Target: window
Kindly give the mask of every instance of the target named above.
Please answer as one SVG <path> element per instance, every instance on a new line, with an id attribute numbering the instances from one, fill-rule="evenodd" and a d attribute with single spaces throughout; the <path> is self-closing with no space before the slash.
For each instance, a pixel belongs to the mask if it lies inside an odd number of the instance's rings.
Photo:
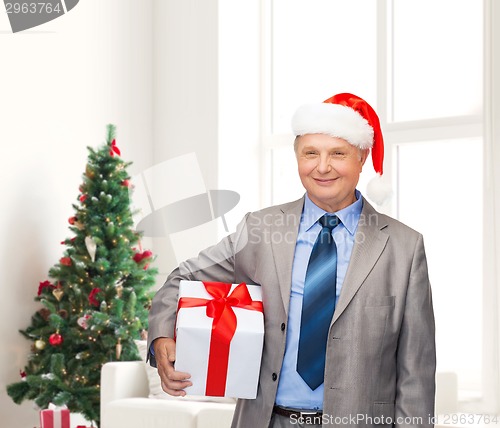
<path id="1" fill-rule="evenodd" d="M 488 300 L 495 295 L 494 259 L 484 251 L 494 246 L 488 233 L 492 216 L 486 208 L 492 196 L 485 185 L 485 153 L 483 98 L 485 64 L 483 40 L 489 37 L 483 2 L 475 0 L 393 0 L 344 2 L 328 0 L 274 0 L 262 2 L 264 22 L 263 81 L 264 119 L 261 132 L 263 148 L 264 182 L 273 185 L 262 185 L 263 205 L 285 202 L 303 195 L 303 189 L 297 177 L 289 122 L 295 108 L 305 102 L 318 102 L 338 92 L 352 92 L 365 98 L 379 112 L 386 144 L 385 175 L 393 185 L 393 198 L 387 205 L 379 208 L 424 234 L 434 299 L 437 332 L 438 372 L 448 373 L 449 385 L 438 385 L 438 389 L 457 394 L 458 398 L 445 411 L 474 412 L 495 412 L 498 382 L 495 356 L 497 347 L 496 327 L 490 321 L 496 319 L 497 308 Z M 363 172 L 359 186 L 361 192 L 373 172 Z"/>
<path id="2" fill-rule="evenodd" d="M 376 102 L 376 2 L 369 0 L 359 0 L 351 2 L 326 0 L 275 0 L 263 3 L 265 20 L 264 65 L 264 119 L 261 133 L 264 144 L 264 163 L 268 166 L 263 182 L 273 182 L 272 188 L 262 187 L 264 204 L 285 202 L 303 195 L 303 189 L 297 177 L 293 149 L 293 140 L 290 135 L 290 120 L 296 107 L 304 103 L 321 101 L 338 92 L 349 92 L 363 94 L 365 99 L 371 103 Z M 355 24 L 345 17 L 355 17 Z"/>

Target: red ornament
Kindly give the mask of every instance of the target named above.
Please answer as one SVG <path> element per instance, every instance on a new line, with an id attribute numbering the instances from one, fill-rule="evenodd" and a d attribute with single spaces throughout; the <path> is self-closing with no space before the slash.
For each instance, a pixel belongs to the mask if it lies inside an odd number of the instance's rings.
<path id="1" fill-rule="evenodd" d="M 131 185 L 130 181 L 127 178 L 125 181 L 124 179 L 121 183 L 121 185 L 126 187 L 130 187 Z"/>
<path id="2" fill-rule="evenodd" d="M 22 379 L 23 380 L 27 380 L 25 379 L 27 375 L 25 371 L 21 370 L 19 371 L 21 372 L 19 372 Z"/>
<path id="3" fill-rule="evenodd" d="M 114 139 L 111 144 L 110 153 L 109 151 L 111 157 L 113 157 L 115 153 L 119 155 L 121 155 L 121 153 L 119 149 L 116 145 L 116 140 Z"/>
<path id="4" fill-rule="evenodd" d="M 79 199 L 81 203 L 85 202 L 86 198 L 87 200 L 87 196 L 88 195 L 84 194 L 82 195 L 81 195 Z"/>
<path id="5" fill-rule="evenodd" d="M 65 266 L 71 266 L 72 262 L 70 257 L 64 257 L 60 259 L 60 263 Z"/>
<path id="6" fill-rule="evenodd" d="M 52 333 L 54 334 L 50 335 L 49 340 L 50 345 L 55 346 L 60 346 L 63 342 L 63 336 L 58 333 Z"/>
<path id="7" fill-rule="evenodd" d="M 68 220 L 68 222 L 72 225 L 74 225 L 77 220 L 77 217 L 75 216 L 71 217 Z"/>
<path id="8" fill-rule="evenodd" d="M 38 292 L 38 296 L 40 296 L 46 287 L 47 288 L 55 288 L 55 286 L 53 284 L 46 280 L 47 281 L 40 282 L 39 285 Z"/>
<path id="9" fill-rule="evenodd" d="M 91 291 L 88 298 L 90 304 L 97 307 L 100 304 L 96 297 L 97 294 L 102 291 L 100 288 L 95 288 L 91 290 Z"/>
<path id="10" fill-rule="evenodd" d="M 153 253 L 151 251 L 147 250 L 141 253 L 136 253 L 133 258 L 133 259 L 136 263 L 140 263 L 143 260 L 152 257 Z"/>

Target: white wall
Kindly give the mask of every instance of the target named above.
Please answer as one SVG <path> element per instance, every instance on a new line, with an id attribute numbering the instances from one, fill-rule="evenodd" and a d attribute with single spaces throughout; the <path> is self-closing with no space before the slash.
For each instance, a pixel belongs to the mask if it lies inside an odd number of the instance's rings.
<path id="1" fill-rule="evenodd" d="M 261 78 L 262 67 L 260 50 L 262 41 L 260 17 L 261 11 L 261 2 L 250 0 L 219 0 L 219 131 L 218 158 L 219 162 L 218 181 L 219 188 L 238 192 L 241 198 L 239 204 L 225 216 L 229 230 L 238 223 L 246 212 L 262 208 L 263 199 L 261 195 L 261 160 L 262 156 L 260 140 L 261 120 Z M 222 235 L 224 230 L 220 227 Z"/>
<path id="2" fill-rule="evenodd" d="M 246 211 L 259 209 L 259 108 L 260 104 L 259 69 L 259 23 L 260 3 L 252 0 L 155 0 L 153 16 L 153 70 L 154 104 L 153 115 L 154 155 L 155 165 L 184 154 L 195 153 L 206 190 L 231 190 L 242 195 L 239 204 L 225 215 L 228 228 L 232 232 Z M 219 216 L 213 220 L 154 242 L 161 279 L 165 278 L 178 262 L 193 256 L 226 234 Z M 172 182 L 156 182 L 157 190 L 174 193 L 176 188 L 196 173 L 189 170 Z"/>
<path id="3" fill-rule="evenodd" d="M 154 101 L 153 117 L 154 155 L 155 165 L 184 154 L 195 153 L 200 171 L 207 189 L 213 189 L 217 187 L 218 95 L 217 0 L 155 0 L 153 14 L 153 84 Z M 204 224 L 201 228 L 199 240 L 177 236 L 177 244 L 181 253 L 194 255 L 208 243 L 214 241 L 216 232 L 211 224 Z M 164 278 L 175 266 L 177 261 L 172 246 L 172 237 L 155 239 L 155 250 L 158 255 L 157 265 L 160 269 L 160 277 Z M 185 170 L 185 175 L 170 183 L 155 183 L 162 192 L 175 192 L 175 187 L 183 185 L 183 181 L 189 180 L 191 172 Z"/>
<path id="4" fill-rule="evenodd" d="M 490 399 L 485 405 L 496 413 L 500 413 L 500 370 L 498 366 L 500 335 L 500 318 L 498 309 L 500 305 L 500 166 L 500 82 L 498 78 L 500 71 L 500 11 L 498 1 L 490 0 L 485 3 L 486 28 L 491 31 L 491 36 L 486 41 L 486 48 L 491 56 L 486 65 L 485 79 L 486 83 L 484 90 L 486 119 L 485 127 L 486 145 L 485 156 L 484 193 L 486 197 L 485 224 L 491 224 L 493 230 L 486 230 L 485 235 L 490 239 L 485 239 L 485 245 L 483 251 L 486 266 L 491 266 L 490 270 L 485 273 L 485 278 L 493 284 L 484 296 L 485 307 L 489 309 L 483 323 L 491 330 L 486 330 L 486 334 L 496 335 L 497 340 L 487 340 L 484 355 L 484 365 L 494 367 L 493 373 L 486 373 L 483 377 L 485 391 Z"/>
<path id="5" fill-rule="evenodd" d="M 39 282 L 45 280 L 49 269 L 62 256 L 60 241 L 69 235 L 67 219 L 73 214 L 71 204 L 76 200 L 87 157 L 86 145 L 96 147 L 105 141 L 105 125 L 113 122 L 118 128 L 117 142 L 124 159 L 135 162 L 130 168 L 132 175 L 152 164 L 152 32 L 151 27 L 152 3 L 132 0 L 83 0 L 65 16 L 29 31 L 12 35 L 5 12 L 0 14 L 0 55 L 2 63 L 0 70 L 0 190 L 1 199 L 0 220 L 0 293 L 2 300 L 0 315 L 0 411 L 2 427 L 32 427 L 38 425 L 38 413 L 29 401 L 18 407 L 6 394 L 6 384 L 20 380 L 19 371 L 25 364 L 30 344 L 17 331 L 29 325 L 31 315 L 40 306 L 33 301 Z"/>

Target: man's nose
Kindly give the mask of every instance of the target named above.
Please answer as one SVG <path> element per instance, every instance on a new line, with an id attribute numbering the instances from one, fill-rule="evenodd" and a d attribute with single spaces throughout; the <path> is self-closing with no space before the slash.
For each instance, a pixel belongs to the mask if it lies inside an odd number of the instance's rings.
<path id="1" fill-rule="evenodd" d="M 324 155 L 326 156 L 320 156 L 318 162 L 317 169 L 319 173 L 324 174 L 329 172 L 332 168 L 331 163 L 330 165 L 330 160 L 329 156 Z"/>

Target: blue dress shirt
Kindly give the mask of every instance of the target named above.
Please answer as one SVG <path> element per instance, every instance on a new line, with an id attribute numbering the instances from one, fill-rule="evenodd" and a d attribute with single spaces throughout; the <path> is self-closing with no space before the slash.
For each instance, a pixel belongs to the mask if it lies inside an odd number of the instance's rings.
<path id="1" fill-rule="evenodd" d="M 308 263 L 313 246 L 321 229 L 318 221 L 326 212 L 314 204 L 306 194 L 304 206 L 298 233 L 292 269 L 291 295 L 289 309 L 287 339 L 285 353 L 278 386 L 276 401 L 277 405 L 299 409 L 323 409 L 323 383 L 313 392 L 296 371 L 304 282 Z M 337 248 L 338 259 L 337 264 L 336 303 L 337 302 L 347 270 L 355 240 L 355 233 L 358 225 L 363 203 L 360 192 L 356 190 L 356 201 L 349 206 L 333 214 L 337 215 L 341 222 L 333 231 L 333 235 Z"/>

